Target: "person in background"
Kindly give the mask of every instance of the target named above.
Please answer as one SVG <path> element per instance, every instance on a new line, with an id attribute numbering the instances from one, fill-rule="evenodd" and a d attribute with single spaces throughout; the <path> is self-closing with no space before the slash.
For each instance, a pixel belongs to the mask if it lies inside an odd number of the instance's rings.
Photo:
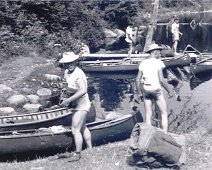
<path id="1" fill-rule="evenodd" d="M 138 54 L 143 52 L 143 49 L 145 44 L 146 30 L 146 26 L 139 26 L 137 30 L 137 34 L 135 43 L 135 47 L 133 49 L 133 53 Z"/>
<path id="2" fill-rule="evenodd" d="M 162 128 L 166 133 L 168 130 L 168 119 L 167 108 L 165 99 L 162 88 L 163 86 L 167 92 L 169 97 L 172 97 L 173 95 L 169 88 L 167 83 L 163 76 L 163 70 L 165 67 L 164 63 L 159 59 L 162 48 L 156 44 L 151 44 L 146 52 L 151 54 L 148 58 L 144 60 L 140 63 L 139 68 L 138 74 L 136 80 L 136 85 L 138 96 L 143 98 L 145 109 L 145 121 L 148 125 L 152 125 L 151 121 L 152 117 L 152 105 L 155 100 L 157 106 L 158 106 L 161 116 L 161 124 Z"/>
<path id="3" fill-rule="evenodd" d="M 68 91 L 70 95 L 66 98 L 62 98 L 60 104 L 61 106 L 66 107 L 71 107 L 75 110 L 74 111 L 72 118 L 72 124 L 71 126 L 76 148 L 76 152 L 73 154 L 69 156 L 71 156 L 69 161 L 71 162 L 73 161 L 77 161 L 81 158 L 81 154 L 83 142 L 83 136 L 84 138 L 88 148 L 92 148 L 91 135 L 90 131 L 89 130 L 86 126 L 86 116 L 89 111 L 91 106 L 89 98 L 87 91 L 87 80 L 86 76 L 82 70 L 77 66 L 78 62 L 79 55 L 77 55 L 72 52 L 64 52 L 62 57 L 59 61 L 59 63 L 63 64 L 63 68 L 65 69 L 64 74 L 64 78 L 67 83 L 68 88 L 67 91 Z"/>
<path id="4" fill-rule="evenodd" d="M 61 49 L 62 45 L 58 43 L 56 44 L 54 44 L 53 47 L 53 57 L 56 59 L 61 58 L 62 53 L 61 55 Z"/>
<path id="5" fill-rule="evenodd" d="M 90 54 L 90 50 L 88 46 L 87 44 L 86 46 L 86 44 L 82 42 L 81 44 L 80 53 L 79 55 L 88 54 Z"/>
<path id="6" fill-rule="evenodd" d="M 128 44 L 129 46 L 128 54 L 128 56 L 129 58 L 132 53 L 133 48 L 132 50 L 133 46 L 133 25 L 131 24 L 130 23 L 126 29 L 126 36 L 125 40 Z"/>
<path id="7" fill-rule="evenodd" d="M 182 35 L 182 34 L 179 30 L 179 18 L 174 18 L 174 21 L 172 25 L 171 24 L 171 29 L 173 41 L 173 45 L 172 48 L 175 54 L 177 53 L 177 49 L 178 43 L 180 39 L 180 35 Z"/>

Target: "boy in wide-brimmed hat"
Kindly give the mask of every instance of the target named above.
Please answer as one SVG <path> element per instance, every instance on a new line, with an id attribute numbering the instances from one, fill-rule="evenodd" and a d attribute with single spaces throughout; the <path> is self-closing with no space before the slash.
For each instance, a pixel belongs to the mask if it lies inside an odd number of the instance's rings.
<path id="1" fill-rule="evenodd" d="M 158 44 L 151 44 L 146 52 L 151 54 L 148 58 L 141 62 L 139 66 L 139 71 L 136 80 L 136 85 L 139 97 L 142 96 L 144 101 L 145 109 L 145 121 L 147 124 L 152 125 L 151 119 L 152 115 L 152 105 L 153 101 L 155 101 L 158 107 L 161 114 L 161 122 L 162 128 L 166 133 L 168 130 L 168 121 L 167 108 L 165 98 L 163 93 L 162 86 L 163 86 L 168 93 L 168 94 L 171 98 L 173 96 L 170 90 L 169 89 L 168 85 L 163 76 L 163 70 L 165 67 L 164 63 L 159 59 L 160 57 L 160 53 L 162 49 Z"/>
<path id="2" fill-rule="evenodd" d="M 89 97 L 87 92 L 87 88 L 88 88 L 86 75 L 84 73 L 77 65 L 78 63 L 79 55 L 77 55 L 72 52 L 64 52 L 62 57 L 59 61 L 59 63 L 63 64 L 65 69 L 64 73 L 64 77 L 68 85 L 68 90 L 70 95 L 66 98 L 62 98 L 61 101 L 60 105 L 66 107 L 71 107 L 75 110 L 72 117 L 72 133 L 74 138 L 76 149 L 76 153 L 72 154 L 67 157 L 71 156 L 69 161 L 77 161 L 81 158 L 81 154 L 79 153 L 82 151 L 83 137 L 85 140 L 88 148 L 92 148 L 91 137 L 90 131 L 89 130 L 86 126 L 86 116 L 90 109 L 90 102 Z"/>

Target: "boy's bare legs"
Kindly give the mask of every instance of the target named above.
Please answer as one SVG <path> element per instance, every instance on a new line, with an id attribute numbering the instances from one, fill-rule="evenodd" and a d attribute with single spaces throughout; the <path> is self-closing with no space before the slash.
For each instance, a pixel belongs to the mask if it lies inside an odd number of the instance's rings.
<path id="1" fill-rule="evenodd" d="M 144 119 L 146 124 L 151 125 L 152 125 L 151 121 L 152 115 L 152 103 L 151 99 L 144 98 L 145 112 L 145 119 Z"/>
<path id="2" fill-rule="evenodd" d="M 165 130 L 163 131 L 167 133 L 168 131 L 168 120 L 167 107 L 164 95 L 163 94 L 159 96 L 158 97 L 156 101 L 158 107 L 160 111 L 161 117 L 161 123 L 162 129 Z"/>

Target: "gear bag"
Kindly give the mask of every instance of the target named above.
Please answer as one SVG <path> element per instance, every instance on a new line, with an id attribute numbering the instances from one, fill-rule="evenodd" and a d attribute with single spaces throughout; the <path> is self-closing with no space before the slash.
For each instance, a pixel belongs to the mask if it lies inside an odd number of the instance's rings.
<path id="1" fill-rule="evenodd" d="M 137 123 L 133 129 L 130 139 L 130 143 L 129 150 L 131 154 L 131 155 L 128 159 L 128 163 L 132 165 L 135 165 L 140 167 L 157 168 L 164 167 L 175 168 L 179 169 L 184 162 L 185 164 L 185 157 L 183 153 L 183 146 L 185 143 L 185 137 L 184 139 L 181 135 L 171 134 L 172 133 L 167 134 L 162 131 L 162 129 L 156 128 L 152 126 L 148 125 L 144 123 Z M 178 138 L 178 140 L 174 139 Z"/>

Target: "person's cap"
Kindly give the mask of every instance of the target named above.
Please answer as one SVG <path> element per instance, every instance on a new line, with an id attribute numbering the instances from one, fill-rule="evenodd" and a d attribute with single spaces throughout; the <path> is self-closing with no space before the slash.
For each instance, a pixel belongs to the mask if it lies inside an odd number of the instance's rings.
<path id="1" fill-rule="evenodd" d="M 79 55 L 77 55 L 73 52 L 64 52 L 62 57 L 63 58 L 59 60 L 59 63 L 63 64 L 66 63 L 70 63 L 78 59 L 79 57 Z"/>
<path id="2" fill-rule="evenodd" d="M 54 44 L 53 47 L 60 46 L 61 48 L 62 45 L 58 43 L 59 44 Z"/>
<path id="3" fill-rule="evenodd" d="M 181 20 L 177 17 L 175 18 L 173 19 L 175 20 Z"/>
<path id="4" fill-rule="evenodd" d="M 148 50 L 147 48 L 146 53 L 149 53 L 154 50 L 160 50 L 164 49 L 157 44 L 151 44 L 150 46 L 149 44 Z"/>

